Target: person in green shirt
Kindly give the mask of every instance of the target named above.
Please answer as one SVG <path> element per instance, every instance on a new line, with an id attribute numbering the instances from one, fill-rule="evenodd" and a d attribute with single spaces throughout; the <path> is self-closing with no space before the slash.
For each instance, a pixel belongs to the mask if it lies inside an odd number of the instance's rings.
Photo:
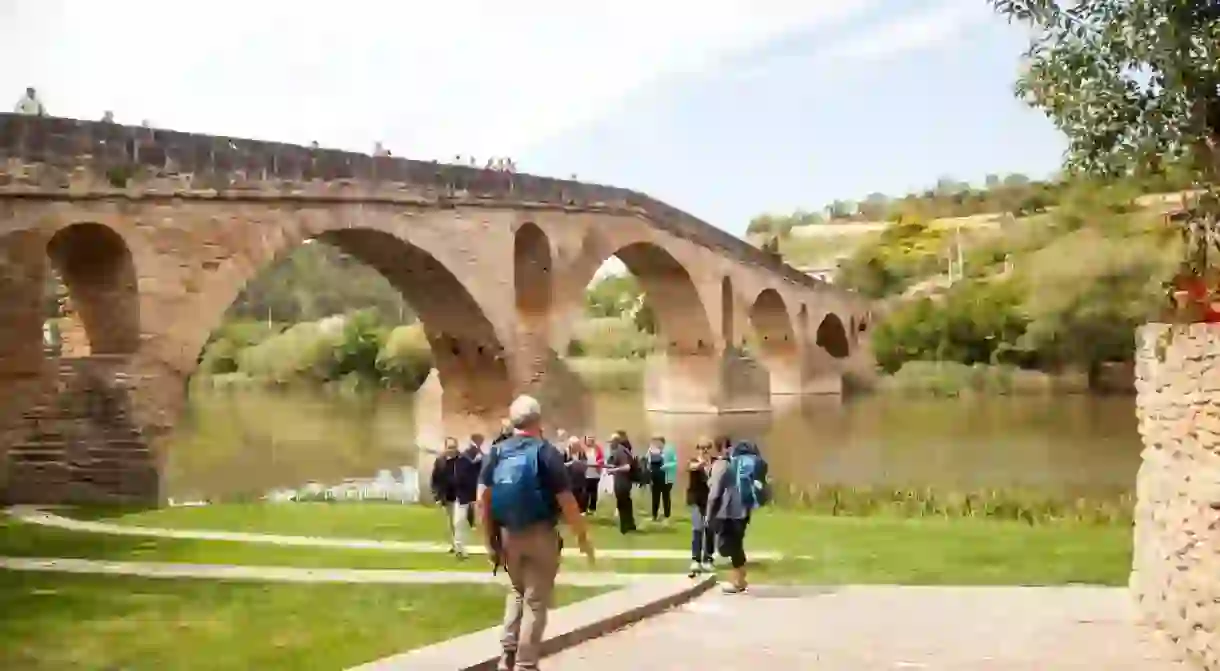
<path id="1" fill-rule="evenodd" d="M 671 492 L 676 479 L 678 466 L 677 453 L 673 445 L 667 443 L 663 436 L 656 436 L 651 439 L 646 457 L 647 461 L 652 504 L 651 509 L 653 521 L 658 521 L 662 512 L 666 521 L 671 517 Z"/>

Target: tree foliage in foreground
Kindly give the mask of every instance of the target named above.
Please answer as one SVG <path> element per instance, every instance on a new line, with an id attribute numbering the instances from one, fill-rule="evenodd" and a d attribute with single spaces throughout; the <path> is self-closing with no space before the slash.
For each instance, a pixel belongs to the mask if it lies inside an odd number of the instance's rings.
<path id="1" fill-rule="evenodd" d="M 1065 164 L 1069 172 L 1108 177 L 1162 173 L 1170 163 L 1185 167 L 1196 190 L 1188 209 L 1187 250 L 1190 271 L 1197 276 L 1204 272 L 1211 247 L 1220 252 L 1220 204 L 1215 191 L 1220 170 L 1220 4 L 1212 0 L 1095 0 L 1068 4 L 1057 0 L 990 0 L 998 12 L 1031 25 L 1035 33 L 1026 56 L 1026 70 L 1017 83 L 1017 93 L 1032 105 L 1043 110 L 1069 140 Z"/>
<path id="2" fill-rule="evenodd" d="M 1093 0 L 1069 5 L 1055 0 L 990 0 L 1000 13 L 1029 24 L 1034 30 L 1024 72 L 1017 84 L 1017 94 L 1043 111 L 1069 139 L 1066 167 L 1071 171 L 1112 177 L 1159 171 L 1169 162 L 1185 161 L 1200 179 L 1214 177 L 1220 116 L 1220 4 L 1195 0 Z"/>

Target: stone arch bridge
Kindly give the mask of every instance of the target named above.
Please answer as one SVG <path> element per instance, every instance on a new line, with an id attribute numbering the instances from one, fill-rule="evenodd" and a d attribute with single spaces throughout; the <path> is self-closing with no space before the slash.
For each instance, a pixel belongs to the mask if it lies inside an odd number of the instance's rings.
<path id="1" fill-rule="evenodd" d="M 615 254 L 639 278 L 658 318 L 659 350 L 649 362 L 646 398 L 650 410 L 711 413 L 766 409 L 772 396 L 840 392 L 844 370 L 871 367 L 864 336 L 871 323 L 870 305 L 858 297 L 807 276 L 717 228 L 637 192 L 607 186 L 347 152 L 83 121 L 0 115 L 0 456 L 0 491 L 8 501 L 123 500 L 158 501 L 168 434 L 184 406 L 187 382 L 211 333 L 244 285 L 275 260 L 311 238 L 333 244 L 381 272 L 419 312 L 437 363 L 446 431 L 463 431 L 497 422 L 514 392 L 534 391 L 570 426 L 579 426 L 587 395 L 562 360 L 588 285 L 599 265 Z M 86 336 L 71 357 L 43 354 L 44 282 L 53 268 L 64 282 Z M 742 347 L 750 330 L 758 334 L 753 356 Z"/>

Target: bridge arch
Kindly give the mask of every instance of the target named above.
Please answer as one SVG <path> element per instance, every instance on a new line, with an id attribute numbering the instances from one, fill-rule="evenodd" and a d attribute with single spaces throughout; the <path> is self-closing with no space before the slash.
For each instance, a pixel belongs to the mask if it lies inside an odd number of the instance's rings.
<path id="1" fill-rule="evenodd" d="M 721 321 L 721 334 L 726 350 L 736 345 L 735 330 L 735 301 L 732 281 L 727 274 L 722 278 L 720 295 Z"/>
<path id="2" fill-rule="evenodd" d="M 248 258 L 234 259 L 217 273 L 218 282 L 208 287 L 195 309 L 200 311 L 193 321 L 199 330 L 192 334 L 196 360 L 209 334 L 220 325 L 224 314 L 250 282 L 267 268 L 306 244 L 327 244 L 378 272 L 394 287 L 417 314 L 429 346 L 441 388 L 445 415 L 466 419 L 477 428 L 501 416 L 511 400 L 513 388 L 509 357 L 502 338 L 469 286 L 431 250 L 395 225 L 393 219 L 371 216 L 350 227 L 340 222 L 322 224 L 313 219 L 284 225 Z"/>
<path id="3" fill-rule="evenodd" d="M 681 355 L 712 353 L 715 349 L 716 339 L 703 298 L 692 275 L 678 258 L 663 246 L 649 240 L 630 240 L 617 245 L 604 243 L 591 247 L 586 247 L 580 268 L 569 276 L 569 281 L 579 285 L 581 301 L 587 287 L 598 281 L 595 275 L 611 258 L 617 258 L 631 275 L 638 281 L 646 303 L 655 317 L 656 344 L 658 353 Z"/>
<path id="4" fill-rule="evenodd" d="M 528 222 L 519 227 L 514 234 L 514 287 L 518 314 L 525 317 L 546 317 L 551 309 L 553 298 L 553 261 L 550 243 L 546 235 L 538 225 Z"/>
<path id="5" fill-rule="evenodd" d="M 750 310 L 750 321 L 761 349 L 760 355 L 765 359 L 779 359 L 795 355 L 797 348 L 797 336 L 785 300 L 777 290 L 769 287 L 758 294 Z"/>
<path id="6" fill-rule="evenodd" d="M 847 331 L 840 317 L 831 311 L 822 319 L 817 328 L 815 338 L 816 344 L 837 360 L 850 356 L 850 343 Z"/>
<path id="7" fill-rule="evenodd" d="M 132 253 L 122 235 L 105 225 L 94 223 L 74 223 L 57 230 L 46 243 L 46 254 L 52 268 L 68 292 L 62 308 L 68 313 L 64 321 L 80 328 L 68 327 L 72 332 L 60 334 L 65 340 L 64 356 L 134 354 L 140 345 L 140 301 L 136 268 Z"/>

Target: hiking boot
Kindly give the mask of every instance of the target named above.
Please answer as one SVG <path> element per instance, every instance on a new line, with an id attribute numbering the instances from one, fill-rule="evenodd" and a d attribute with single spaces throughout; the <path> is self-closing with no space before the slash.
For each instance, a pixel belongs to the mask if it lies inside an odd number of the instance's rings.
<path id="1" fill-rule="evenodd" d="M 733 595 L 745 593 L 747 590 L 747 586 L 738 586 L 730 582 L 722 583 L 721 589 L 722 593 L 728 595 Z"/>

